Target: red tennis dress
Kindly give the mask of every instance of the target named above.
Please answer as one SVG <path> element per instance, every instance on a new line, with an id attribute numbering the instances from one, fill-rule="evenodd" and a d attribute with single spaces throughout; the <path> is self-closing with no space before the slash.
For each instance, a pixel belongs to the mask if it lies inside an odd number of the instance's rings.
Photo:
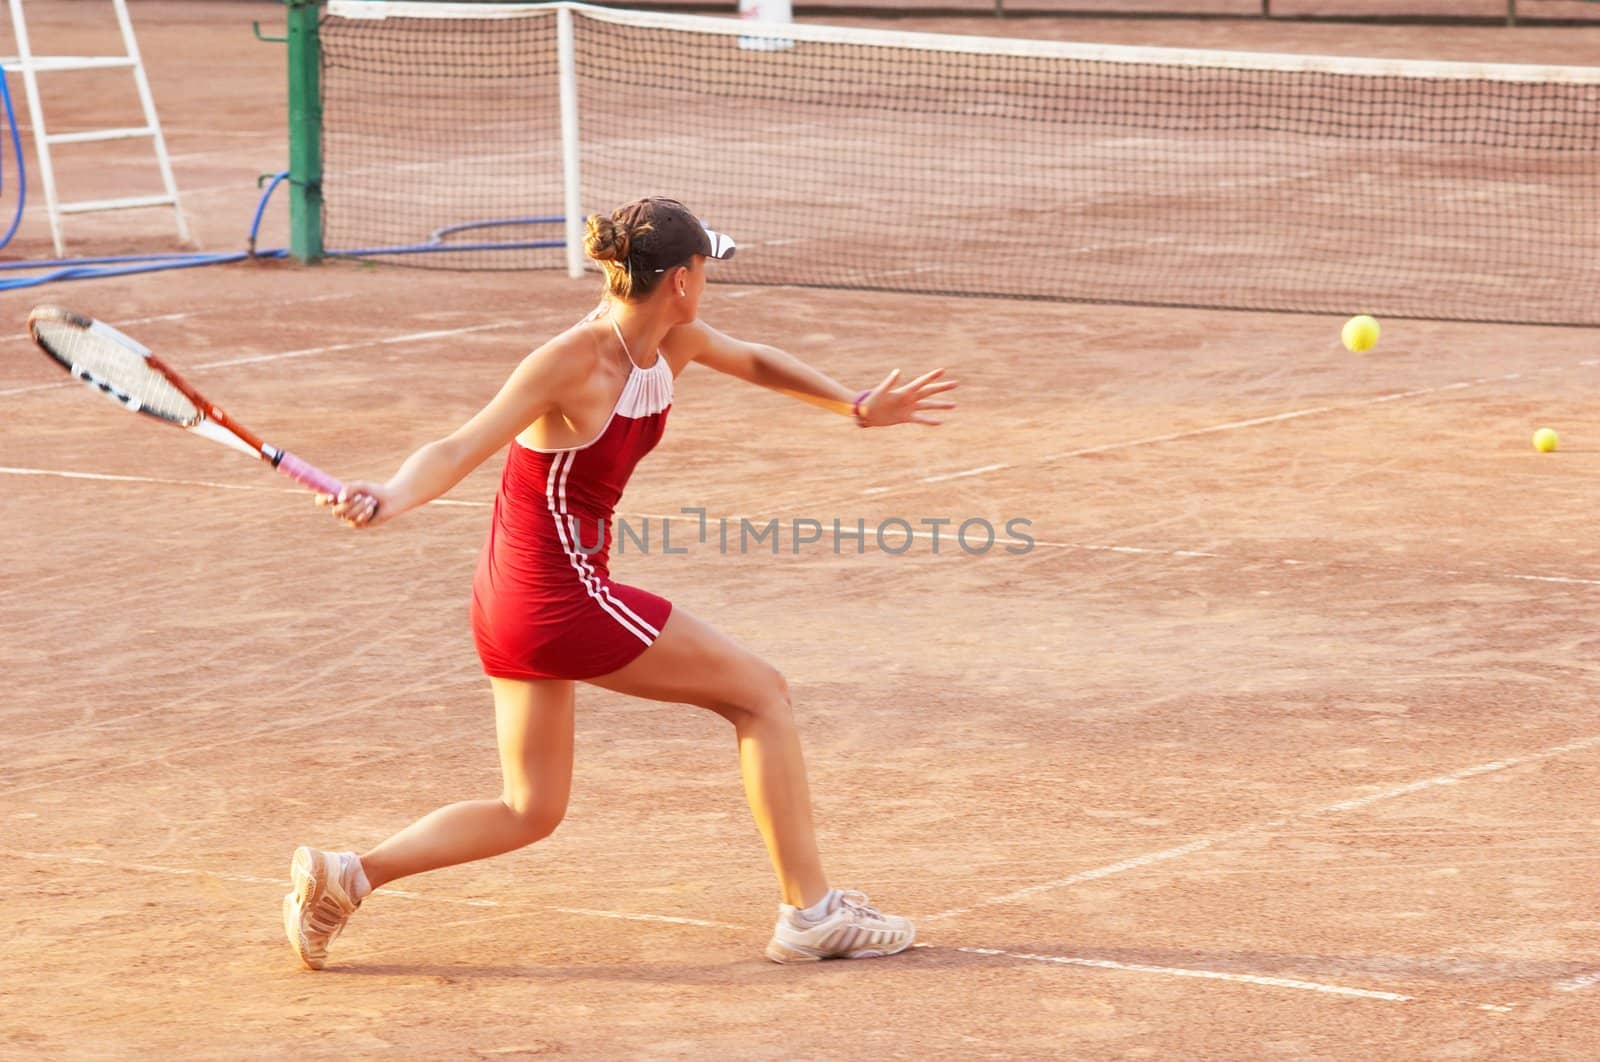
<path id="1" fill-rule="evenodd" d="M 509 450 L 489 532 L 474 578 L 471 614 L 476 646 L 486 675 L 517 679 L 586 679 L 614 671 L 629 663 L 653 643 L 671 612 L 670 601 L 611 580 L 607 568 L 614 509 L 635 466 L 661 439 L 672 400 L 673 380 L 669 363 L 659 352 L 650 368 L 634 365 L 613 412 L 598 436 L 580 447 L 539 451 L 514 440 Z"/>

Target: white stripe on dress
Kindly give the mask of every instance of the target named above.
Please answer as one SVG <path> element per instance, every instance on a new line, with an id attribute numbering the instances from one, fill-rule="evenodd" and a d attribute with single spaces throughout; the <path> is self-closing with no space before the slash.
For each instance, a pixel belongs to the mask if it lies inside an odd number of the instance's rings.
<path id="1" fill-rule="evenodd" d="M 659 636 L 660 631 L 646 621 L 636 613 L 624 602 L 613 595 L 608 584 L 598 575 L 585 554 L 579 548 L 574 559 L 580 567 L 580 576 L 586 572 L 592 582 L 597 586 L 605 598 L 653 636 Z M 575 454 L 569 456 L 561 474 L 559 487 L 560 501 L 560 512 L 564 518 L 568 515 L 566 488 L 567 479 L 576 458 Z M 581 527 L 573 534 L 581 539 Z"/>
<path id="2" fill-rule="evenodd" d="M 627 631 L 637 637 L 647 646 L 652 644 L 653 638 L 637 628 L 613 608 L 608 591 L 605 597 L 597 592 L 586 571 L 579 552 L 569 543 L 565 521 L 565 470 L 561 472 L 560 487 L 561 504 L 557 506 L 557 469 L 565 460 L 567 469 L 575 458 L 575 452 L 567 451 L 558 455 L 552 463 L 547 484 L 547 502 L 566 556 L 589 595 Z M 660 633 L 645 625 L 654 634 Z"/>

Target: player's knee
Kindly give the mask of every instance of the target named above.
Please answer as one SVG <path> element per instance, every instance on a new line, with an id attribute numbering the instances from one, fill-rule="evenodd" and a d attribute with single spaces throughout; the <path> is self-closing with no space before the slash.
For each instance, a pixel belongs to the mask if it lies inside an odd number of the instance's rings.
<path id="1" fill-rule="evenodd" d="M 764 663 L 753 683 L 749 695 L 749 703 L 744 706 L 747 712 L 765 722 L 789 726 L 793 725 L 792 701 L 788 684 L 784 676 L 776 669 Z"/>
<path id="2" fill-rule="evenodd" d="M 501 798 L 512 814 L 523 843 L 530 844 L 551 835 L 563 820 L 566 810 L 566 799 L 536 792 L 515 792 L 506 794 Z"/>

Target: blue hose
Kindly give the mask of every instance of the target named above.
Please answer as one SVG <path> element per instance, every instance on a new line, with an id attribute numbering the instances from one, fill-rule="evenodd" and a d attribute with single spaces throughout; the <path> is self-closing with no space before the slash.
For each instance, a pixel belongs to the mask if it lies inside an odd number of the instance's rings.
<path id="1" fill-rule="evenodd" d="M 19 133 L 12 103 L 3 69 L 0 69 L 0 102 L 3 106 L 15 157 L 18 188 L 15 212 L 9 227 L 0 241 L 0 248 L 4 248 L 10 241 L 19 227 L 23 212 L 26 189 L 25 172 Z M 0 190 L 3 190 L 3 165 L 0 165 Z M 3 163 L 3 155 L 0 155 L 0 163 Z"/>
<path id="2" fill-rule="evenodd" d="M 443 247 L 445 237 L 461 232 L 479 229 L 504 227 L 516 225 L 558 225 L 564 222 L 564 217 L 558 216 L 498 219 L 460 223 L 436 229 L 431 235 L 428 246 Z"/>
<path id="3" fill-rule="evenodd" d="M 248 236 L 248 254 L 253 257 L 257 255 L 256 245 L 259 228 L 269 200 L 273 192 L 281 182 L 288 178 L 290 172 L 286 170 L 275 174 L 270 182 L 266 187 L 260 199 L 252 221 Z M 269 252 L 263 252 L 263 256 L 282 257 L 282 255 Z"/>
<path id="4" fill-rule="evenodd" d="M 261 197 L 249 231 L 249 250 L 244 252 L 218 253 L 162 253 L 0 263 L 0 271 L 48 269 L 45 273 L 8 279 L 0 279 L 0 291 L 25 289 L 59 281 L 119 276 L 230 263 L 252 258 L 285 258 L 289 252 L 285 249 L 255 250 L 255 244 L 267 202 L 278 183 L 287 176 L 286 172 L 277 175 Z"/>
<path id="5" fill-rule="evenodd" d="M 174 262 L 185 261 L 198 257 L 212 257 L 212 254 L 181 253 L 153 253 L 149 254 L 59 259 L 49 259 L 0 263 L 0 271 L 8 271 L 43 268 L 53 266 L 87 266 L 91 265 L 170 261 Z M 220 256 L 226 253 L 216 253 Z"/>
<path id="6" fill-rule="evenodd" d="M 495 250 L 536 249 L 558 248 L 567 246 L 564 238 L 555 240 L 457 244 L 430 243 L 417 245 L 362 249 L 345 251 L 331 250 L 325 251 L 328 257 L 343 258 L 347 257 L 356 258 L 385 255 L 394 255 Z"/>
<path id="7" fill-rule="evenodd" d="M 259 200 L 248 233 L 248 251 L 223 253 L 162 253 L 0 263 L 0 271 L 48 269 L 46 273 L 0 280 L 0 291 L 25 289 L 57 281 L 119 276 L 228 263 L 260 258 L 283 259 L 290 253 L 284 248 L 257 251 L 256 244 L 266 207 L 276 187 L 288 177 L 287 170 L 274 175 Z M 527 225 L 555 225 L 565 221 L 561 216 L 499 219 L 450 225 L 436 230 L 424 244 L 345 251 L 328 250 L 328 257 L 359 257 L 379 255 L 398 255 L 461 251 L 564 247 L 563 239 L 451 244 L 444 242 L 446 236 L 477 229 Z M 10 123 L 21 175 L 21 149 L 14 120 Z M 14 233 L 23 209 L 19 198 L 16 221 L 11 225 Z M 5 99 L 7 115 L 11 116 L 9 95 Z M 3 75 L 0 75 L 0 92 L 4 89 Z M 0 246 L 12 236 L 9 231 Z"/>
<path id="8" fill-rule="evenodd" d="M 67 266 L 44 274 L 0 281 L 0 291 L 25 289 L 56 281 L 120 276 L 236 262 L 252 257 L 244 251 L 225 254 L 213 254 L 182 256 L 153 264 L 133 264 L 112 268 L 96 268 L 81 264 Z M 256 253 L 255 258 L 282 258 L 288 254 L 286 248 Z M 45 263 L 33 262 L 21 264 L 35 268 Z M 139 256 L 131 256 L 137 261 Z"/>

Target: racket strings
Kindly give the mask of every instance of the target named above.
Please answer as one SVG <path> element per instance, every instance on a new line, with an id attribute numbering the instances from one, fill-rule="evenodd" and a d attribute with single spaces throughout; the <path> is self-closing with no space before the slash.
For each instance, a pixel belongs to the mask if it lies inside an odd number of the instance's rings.
<path id="1" fill-rule="evenodd" d="M 196 423 L 201 417 L 200 410 L 139 352 L 130 349 L 108 338 L 72 325 L 40 321 L 35 328 L 42 344 L 76 376 L 132 409 L 186 426 Z"/>

